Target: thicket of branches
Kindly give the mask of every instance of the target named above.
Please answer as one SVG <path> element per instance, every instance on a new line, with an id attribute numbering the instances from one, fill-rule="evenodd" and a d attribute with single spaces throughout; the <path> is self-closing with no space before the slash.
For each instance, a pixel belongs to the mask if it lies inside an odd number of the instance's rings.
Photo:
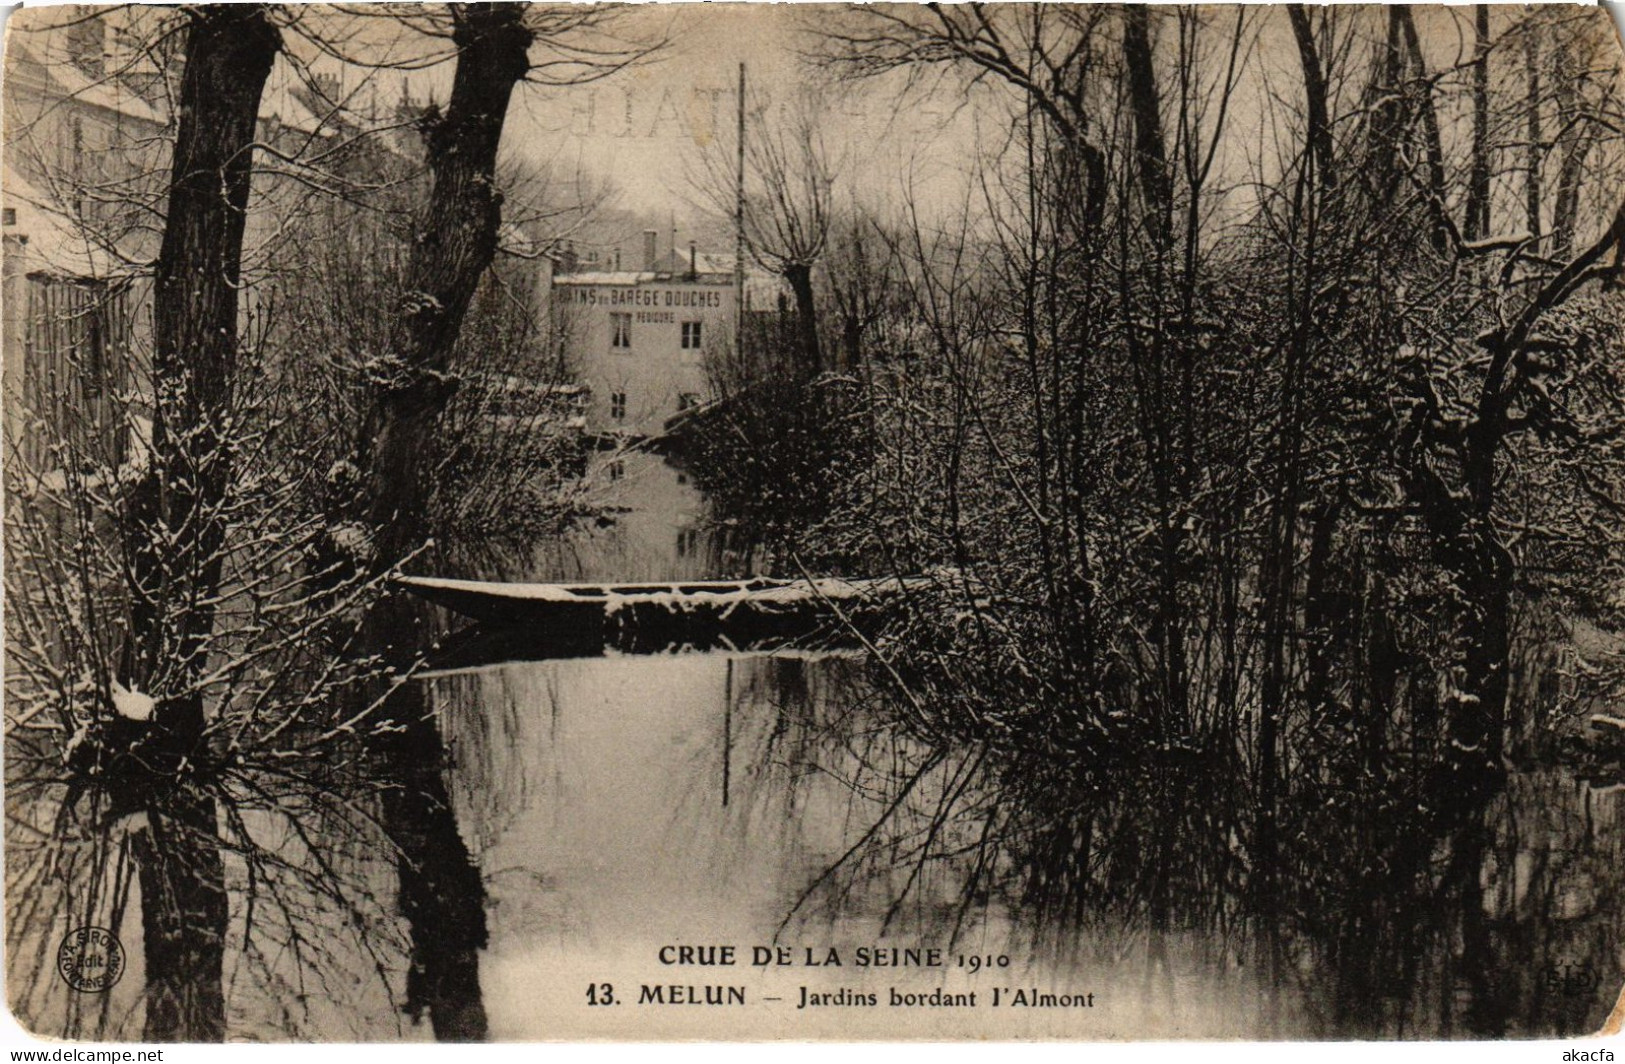
<path id="1" fill-rule="evenodd" d="M 1574 756 L 1587 711 L 1618 685 L 1625 471 L 1621 256 L 1625 241 L 1617 45 L 1602 14 L 1550 11 L 962 6 L 866 8 L 820 24 L 826 62 L 841 76 L 904 78 L 910 91 L 980 90 L 1008 104 L 1014 134 L 963 213 L 911 205 L 853 228 L 867 247 L 829 245 L 817 269 L 825 334 L 849 339 L 858 389 L 841 414 L 864 425 L 853 476 L 824 486 L 824 516 L 793 543 L 799 562 L 940 575 L 881 640 L 877 677 L 922 733 L 985 748 L 1004 803 L 987 828 L 1032 876 L 1034 896 L 1078 918 L 1118 890 L 1159 930 L 1196 911 L 1223 881 L 1265 911 L 1320 912 L 1329 890 L 1444 905 L 1439 869 L 1471 866 L 1485 841 L 1471 832 L 1512 766 Z M 1326 871 L 1341 855 L 1382 869 L 1365 881 Z"/>
<path id="2" fill-rule="evenodd" d="M 866 336 L 864 372 L 878 441 L 914 458 L 906 474 L 881 462 L 848 501 L 884 520 L 846 523 L 907 566 L 953 565 L 964 577 L 963 638 L 1042 708 L 1052 740 L 1082 754 L 1126 733 L 1197 739 L 1251 722 L 1258 761 L 1281 760 L 1284 732 L 1303 719 L 1361 728 L 1413 721 L 1431 699 L 1438 756 L 1463 774 L 1496 765 L 1523 731 L 1513 633 L 1572 623 L 1617 625 L 1620 497 L 1619 254 L 1625 220 L 1617 189 L 1619 100 L 1605 24 L 1574 12 L 1479 20 L 1475 49 L 1447 64 L 1411 12 L 1328 12 L 1291 6 L 1278 13 L 1084 8 L 1039 14 L 977 7 L 867 11 L 831 35 L 830 62 L 858 75 L 938 63 L 968 80 L 1012 87 L 1023 135 L 984 186 L 979 219 L 957 232 L 915 217 L 876 227 L 888 249 L 894 328 Z M 825 268 L 833 306 L 853 268 L 833 260 Z M 1260 65 L 1289 56 L 1292 85 Z M 1249 136 L 1262 126 L 1270 134 L 1260 155 Z"/>

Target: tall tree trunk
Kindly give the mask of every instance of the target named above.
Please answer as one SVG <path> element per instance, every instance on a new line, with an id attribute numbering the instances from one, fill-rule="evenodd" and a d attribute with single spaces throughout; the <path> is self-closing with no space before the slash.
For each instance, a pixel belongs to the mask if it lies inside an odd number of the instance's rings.
<path id="1" fill-rule="evenodd" d="M 1560 257 L 1569 255 L 1573 249 L 1578 212 L 1581 177 L 1591 141 L 1582 135 L 1575 135 L 1564 145 L 1554 206 L 1552 231 L 1553 235 L 1554 254 Z"/>
<path id="2" fill-rule="evenodd" d="M 1388 10 L 1386 43 L 1382 58 L 1382 68 L 1367 92 L 1367 101 L 1373 115 L 1367 128 L 1366 163 L 1362 170 L 1375 207 L 1381 210 L 1393 201 L 1402 176 L 1397 160 L 1400 133 L 1405 127 L 1408 110 L 1401 83 L 1405 68 L 1405 40 L 1400 5 L 1391 5 Z"/>
<path id="3" fill-rule="evenodd" d="M 784 267 L 784 277 L 792 292 L 795 301 L 796 327 L 795 337 L 802 370 L 809 379 L 821 370 L 821 348 L 817 325 L 817 313 L 811 276 L 812 264 L 797 262 Z"/>
<path id="4" fill-rule="evenodd" d="M 1170 340 L 1159 295 L 1147 295 L 1129 282 L 1130 270 L 1120 273 L 1120 297 L 1125 308 L 1136 307 L 1145 324 L 1127 330 L 1129 359 L 1134 362 L 1138 388 L 1157 525 L 1153 638 L 1158 651 L 1156 686 L 1156 727 L 1180 735 L 1189 727 L 1188 683 L 1182 593 L 1188 582 L 1185 559 L 1187 486 L 1190 471 L 1177 445 L 1181 419 L 1190 414 L 1177 399 L 1180 350 Z M 1137 179 L 1144 227 L 1154 246 L 1143 269 L 1150 292 L 1161 292 L 1165 284 L 1165 255 L 1171 248 L 1173 191 L 1146 5 L 1134 4 L 1123 7 L 1125 80 L 1134 133 L 1134 165 L 1131 179 Z M 1134 261 L 1121 230 L 1123 262 Z"/>
<path id="5" fill-rule="evenodd" d="M 1147 219 L 1160 249 L 1166 241 L 1170 221 L 1169 214 L 1172 204 L 1172 185 L 1164 145 L 1159 100 L 1149 33 L 1148 7 L 1142 3 L 1124 6 L 1124 56 L 1129 95 L 1135 126 L 1135 151 Z"/>
<path id="6" fill-rule="evenodd" d="M 1303 4 L 1289 4 L 1288 11 L 1298 49 L 1304 84 L 1308 118 L 1308 142 L 1315 165 L 1318 187 L 1335 189 L 1337 182 L 1333 142 L 1327 103 L 1327 87 L 1308 14 Z"/>
<path id="7" fill-rule="evenodd" d="M 203 698 L 189 689 L 200 672 L 215 613 L 212 604 L 221 575 L 226 518 L 222 508 L 231 475 L 231 455 L 225 437 L 237 357 L 242 248 L 250 183 L 251 157 L 263 89 L 281 42 L 264 4 L 190 7 L 166 223 L 155 271 L 153 386 L 157 397 L 152 434 L 153 469 L 134 494 L 131 524 L 135 622 L 123 663 L 125 682 L 151 691 L 158 699 L 155 721 L 166 744 L 181 752 L 195 743 L 203 728 Z"/>
<path id="8" fill-rule="evenodd" d="M 1527 231 L 1531 237 L 1538 238 L 1542 232 L 1542 200 L 1541 167 L 1544 151 L 1542 143 L 1540 56 L 1540 23 L 1533 16 L 1524 24 L 1524 52 L 1526 83 L 1525 211 Z"/>
<path id="9" fill-rule="evenodd" d="M 1473 121 L 1469 183 L 1463 231 L 1467 240 L 1477 240 L 1488 235 L 1490 224 L 1490 165 L 1488 140 L 1489 110 L 1488 76 L 1489 50 L 1489 7 L 1480 3 L 1475 9 L 1475 55 L 1472 80 Z"/>
<path id="10" fill-rule="evenodd" d="M 1254 903 L 1267 913 L 1277 904 L 1275 867 L 1280 843 L 1278 819 L 1284 785 L 1286 723 L 1292 699 L 1292 659 L 1297 607 L 1298 530 L 1306 492 L 1305 444 L 1314 419 L 1308 404 L 1320 313 L 1316 295 L 1321 286 L 1320 229 L 1323 213 L 1318 207 L 1308 167 L 1296 174 L 1291 236 L 1294 251 L 1286 282 L 1284 323 L 1290 330 L 1280 345 L 1282 361 L 1268 483 L 1271 497 L 1259 569 L 1259 594 L 1262 624 L 1261 677 L 1259 700 L 1257 804 L 1254 867 L 1259 874 L 1254 886 Z M 1304 153 L 1314 155 L 1313 126 L 1305 131 Z"/>
<path id="11" fill-rule="evenodd" d="M 1567 44 L 1559 37 L 1552 51 L 1553 89 L 1557 104 L 1555 147 L 1559 156 L 1559 172 L 1555 193 L 1551 231 L 1553 238 L 1553 254 L 1561 258 L 1569 255 L 1573 249 L 1583 166 L 1592 141 L 1585 131 L 1585 123 L 1579 121 L 1579 99 L 1566 73 L 1573 66 L 1573 55 Z"/>
<path id="12" fill-rule="evenodd" d="M 1449 235 L 1453 227 L 1445 201 L 1445 180 L 1442 141 L 1439 121 L 1432 95 L 1432 86 L 1413 17 L 1408 6 L 1396 3 L 1391 10 L 1398 16 L 1410 57 L 1411 75 L 1417 86 L 1417 105 L 1423 127 L 1424 144 L 1427 160 L 1427 188 L 1430 212 L 1435 222 L 1432 238 L 1434 248 L 1441 251 L 1449 246 Z"/>
<path id="13" fill-rule="evenodd" d="M 391 330 L 389 363 L 379 369 L 374 402 L 360 441 L 362 465 L 368 479 L 370 517 L 376 528 L 379 564 L 392 565 L 422 539 L 430 485 L 417 457 L 455 387 L 447 373 L 460 327 L 480 279 L 495 258 L 501 220 L 501 197 L 494 184 L 497 153 L 512 91 L 529 69 L 527 54 L 533 34 L 523 23 L 524 3 L 451 5 L 458 59 L 446 113 L 427 118 L 427 148 L 432 190 L 409 259 L 404 289 Z"/>

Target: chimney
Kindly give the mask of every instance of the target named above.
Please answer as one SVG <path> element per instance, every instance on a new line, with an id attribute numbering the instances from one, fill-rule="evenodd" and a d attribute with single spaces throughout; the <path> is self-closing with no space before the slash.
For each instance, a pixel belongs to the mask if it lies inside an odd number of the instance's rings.
<path id="1" fill-rule="evenodd" d="M 689 249 L 690 251 L 690 260 L 689 279 L 693 280 L 697 279 L 697 252 L 695 242 L 691 241 Z"/>
<path id="2" fill-rule="evenodd" d="M 566 239 L 558 257 L 558 272 L 566 274 L 575 273 L 579 266 L 579 258 L 573 246 L 573 241 Z"/>
<path id="3" fill-rule="evenodd" d="M 310 80 L 314 90 L 328 107 L 336 106 L 340 99 L 340 85 L 338 75 L 331 73 L 318 73 L 313 75 Z"/>
<path id="4" fill-rule="evenodd" d="M 657 256 L 657 244 L 658 232 L 654 230 L 645 230 L 643 234 L 644 256 L 643 269 L 647 271 L 654 271 Z"/>

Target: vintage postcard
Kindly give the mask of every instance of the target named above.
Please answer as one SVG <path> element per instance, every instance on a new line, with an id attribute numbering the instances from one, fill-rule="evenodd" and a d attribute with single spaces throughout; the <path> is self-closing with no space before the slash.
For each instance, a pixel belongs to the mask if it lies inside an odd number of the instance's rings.
<path id="1" fill-rule="evenodd" d="M 69 1042 L 1586 1039 L 1621 1019 L 1625 948 L 1625 107 L 1619 32 L 1599 6 L 262 4 L 21 8 L 7 22 L 4 58 L 4 891 L 6 1007 L 27 1032 Z"/>

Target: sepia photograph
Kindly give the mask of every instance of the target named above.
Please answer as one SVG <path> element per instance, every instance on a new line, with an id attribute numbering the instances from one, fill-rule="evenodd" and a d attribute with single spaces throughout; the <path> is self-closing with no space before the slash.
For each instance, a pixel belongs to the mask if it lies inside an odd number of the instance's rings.
<path id="1" fill-rule="evenodd" d="M 5 22 L 3 70 L 3 972 L 6 1011 L 42 1044 L 524 1042 L 1501 1042 L 1563 1038 L 1590 1054 L 1625 1022 L 1625 49 L 1608 8 L 1583 4 L 451 3 L 21 6 Z"/>

